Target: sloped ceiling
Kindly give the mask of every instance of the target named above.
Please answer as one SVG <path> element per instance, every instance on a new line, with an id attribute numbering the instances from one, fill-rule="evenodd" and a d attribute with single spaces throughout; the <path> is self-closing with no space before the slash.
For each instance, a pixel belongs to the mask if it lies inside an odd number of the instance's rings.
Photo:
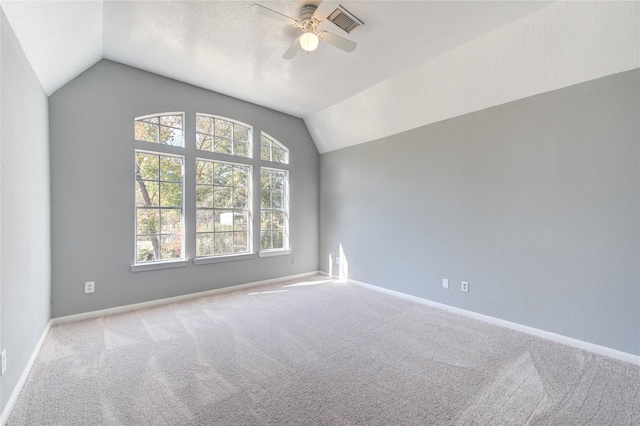
<path id="1" fill-rule="evenodd" d="M 291 61 L 280 58 L 300 30 L 251 13 L 250 5 L 256 2 L 295 19 L 302 4 L 320 4 L 323 16 L 334 10 L 338 2 L 298 1 L 53 1 L 4 1 L 0 3 L 47 94 L 51 94 L 103 57 L 303 118 L 320 152 L 326 152 L 379 138 L 461 114 L 640 66 L 639 2 L 515 2 L 343 1 L 339 3 L 365 23 L 348 35 L 326 20 L 320 27 L 359 43 L 357 49 L 349 54 L 322 43 L 309 57 L 301 52 Z"/>

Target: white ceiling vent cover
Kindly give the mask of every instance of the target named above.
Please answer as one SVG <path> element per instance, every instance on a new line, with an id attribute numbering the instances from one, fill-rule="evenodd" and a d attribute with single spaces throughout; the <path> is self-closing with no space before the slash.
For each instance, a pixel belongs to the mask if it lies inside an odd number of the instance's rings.
<path id="1" fill-rule="evenodd" d="M 337 9 L 330 14 L 327 19 L 336 25 L 347 33 L 350 33 L 351 31 L 359 26 L 363 25 L 365 24 L 349 12 L 343 7 L 339 5 Z"/>

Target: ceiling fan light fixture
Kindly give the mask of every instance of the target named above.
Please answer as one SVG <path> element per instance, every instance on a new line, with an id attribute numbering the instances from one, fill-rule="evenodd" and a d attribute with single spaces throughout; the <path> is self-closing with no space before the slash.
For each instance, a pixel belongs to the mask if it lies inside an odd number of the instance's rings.
<path id="1" fill-rule="evenodd" d="M 300 45 L 302 49 L 308 52 L 315 51 L 318 46 L 318 37 L 315 33 L 311 32 L 305 32 L 300 38 Z"/>

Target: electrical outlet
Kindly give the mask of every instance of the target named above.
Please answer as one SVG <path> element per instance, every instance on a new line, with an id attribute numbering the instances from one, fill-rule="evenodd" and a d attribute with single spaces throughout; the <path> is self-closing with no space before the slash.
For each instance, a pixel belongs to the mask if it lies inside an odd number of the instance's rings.
<path id="1" fill-rule="evenodd" d="M 443 279 L 442 282 L 442 287 L 446 289 L 450 288 L 449 287 L 449 280 L 447 279 Z"/>
<path id="2" fill-rule="evenodd" d="M 95 289 L 95 282 L 91 281 L 92 282 L 85 282 L 85 293 L 94 293 Z"/>
<path id="3" fill-rule="evenodd" d="M 469 290 L 469 283 L 462 280 L 461 289 L 464 292 L 468 292 Z"/>
<path id="4" fill-rule="evenodd" d="M 6 349 L 2 351 L 1 356 L 1 371 L 0 375 L 4 375 L 5 372 L 7 367 L 6 354 Z"/>
<path id="5" fill-rule="evenodd" d="M 339 265 L 340 265 L 340 259 L 341 258 L 337 257 L 335 259 L 336 264 Z"/>

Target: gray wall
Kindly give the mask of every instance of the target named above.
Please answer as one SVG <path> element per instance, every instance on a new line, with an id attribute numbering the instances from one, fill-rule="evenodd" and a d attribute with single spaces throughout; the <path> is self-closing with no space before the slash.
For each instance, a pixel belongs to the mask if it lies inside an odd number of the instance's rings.
<path id="1" fill-rule="evenodd" d="M 349 278 L 634 354 L 640 354 L 640 150 L 639 70 L 633 70 L 426 126 L 377 141 L 320 155 L 320 268 L 327 272 L 329 255 L 336 255 L 341 243 L 349 266 Z M 470 292 L 462 293 L 459 286 L 462 280 L 470 282 Z M 442 289 L 442 278 L 450 279 L 450 289 Z"/>
<path id="2" fill-rule="evenodd" d="M 318 177 L 319 155 L 302 120 L 258 106 L 106 60 L 102 60 L 52 95 L 49 100 L 50 116 L 52 218 L 52 316 L 56 317 L 174 296 L 318 270 Z M 264 130 L 290 148 L 291 234 L 291 255 L 246 260 L 133 273 L 129 268 L 134 259 L 134 159 L 133 125 L 135 116 L 170 111 L 185 111 L 194 121 L 196 112 L 210 113 L 231 118 L 253 125 L 258 144 L 260 131 Z M 96 281 L 95 294 L 84 294 L 84 281 Z M 189 201 L 193 195 L 187 193 L 185 215 L 196 215 Z M 194 158 L 196 151 L 187 134 L 186 152 Z M 187 240 L 187 255 L 192 254 L 196 244 Z M 255 159 L 254 170 L 260 162 Z"/>
<path id="3" fill-rule="evenodd" d="M 7 371 L 1 378 L 1 408 L 4 409 L 44 330 L 50 317 L 50 201 L 47 97 L 26 58 L 3 12 L 0 12 L 0 73 L 1 77 L 0 102 L 0 206 L 0 348 L 7 350 Z"/>

